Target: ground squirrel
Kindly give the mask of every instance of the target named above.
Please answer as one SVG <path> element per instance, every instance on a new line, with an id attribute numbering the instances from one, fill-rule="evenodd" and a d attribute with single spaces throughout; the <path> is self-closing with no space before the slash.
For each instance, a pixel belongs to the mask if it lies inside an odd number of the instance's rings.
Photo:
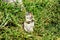
<path id="1" fill-rule="evenodd" d="M 34 18 L 32 14 L 33 13 L 29 13 L 27 12 L 25 16 L 24 27 L 25 31 L 30 32 L 32 32 L 34 27 Z"/>

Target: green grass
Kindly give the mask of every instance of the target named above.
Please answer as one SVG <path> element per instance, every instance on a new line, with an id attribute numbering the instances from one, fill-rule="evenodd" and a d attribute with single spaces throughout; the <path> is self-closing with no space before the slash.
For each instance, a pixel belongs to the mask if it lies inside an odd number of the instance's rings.
<path id="1" fill-rule="evenodd" d="M 26 9 L 26 10 L 21 11 L 21 6 L 17 4 L 19 3 L 13 4 L 8 4 L 1 1 L 0 2 L 0 40 L 59 40 L 60 36 L 60 1 L 58 0 L 42 0 L 44 1 L 40 0 L 23 0 L 24 5 Z M 24 31 L 23 27 L 23 23 L 25 19 L 24 17 L 25 15 L 25 11 L 32 12 L 34 16 L 35 20 L 35 23 L 34 32 L 30 33 L 28 33 L 25 31 Z"/>

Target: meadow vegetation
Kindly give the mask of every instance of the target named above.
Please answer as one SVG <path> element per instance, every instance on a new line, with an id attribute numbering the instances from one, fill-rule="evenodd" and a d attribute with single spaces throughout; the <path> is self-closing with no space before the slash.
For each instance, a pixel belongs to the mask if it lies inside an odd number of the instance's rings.
<path id="1" fill-rule="evenodd" d="M 21 11 L 21 5 L 20 5 L 17 3 L 14 4 L 14 3 L 9 4 L 5 2 L 3 2 L 0 0 L 0 40 L 60 40 L 60 1 L 58 0 L 23 0 L 23 5 L 24 3 L 25 10 Z M 35 24 L 34 31 L 35 32 L 27 33 L 23 28 L 23 23 L 25 19 L 24 16 L 25 18 L 25 11 L 30 12 L 32 12 L 34 16 L 35 21 L 34 19 Z"/>

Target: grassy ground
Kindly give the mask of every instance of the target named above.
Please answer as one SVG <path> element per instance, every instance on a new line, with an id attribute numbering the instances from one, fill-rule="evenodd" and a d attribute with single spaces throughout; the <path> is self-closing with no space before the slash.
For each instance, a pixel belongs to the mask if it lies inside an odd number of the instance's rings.
<path id="1" fill-rule="evenodd" d="M 21 11 L 21 6 L 17 4 L 19 3 L 12 4 L 8 4 L 1 1 L 0 2 L 0 40 L 60 40 L 60 1 L 58 0 L 23 0 L 24 5 L 26 9 L 26 10 Z M 25 11 L 32 12 L 34 16 L 35 20 L 35 23 L 34 32 L 30 33 L 25 32 L 23 28 L 23 23 L 25 19 L 24 17 L 25 13 Z"/>

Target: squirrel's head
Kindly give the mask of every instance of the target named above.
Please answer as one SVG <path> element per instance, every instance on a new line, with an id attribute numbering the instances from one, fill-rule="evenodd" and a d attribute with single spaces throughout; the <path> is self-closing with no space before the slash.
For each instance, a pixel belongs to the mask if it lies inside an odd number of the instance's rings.
<path id="1" fill-rule="evenodd" d="M 26 21 L 31 21 L 33 18 L 33 16 L 31 12 L 28 13 L 27 11 L 25 18 L 26 18 Z"/>

